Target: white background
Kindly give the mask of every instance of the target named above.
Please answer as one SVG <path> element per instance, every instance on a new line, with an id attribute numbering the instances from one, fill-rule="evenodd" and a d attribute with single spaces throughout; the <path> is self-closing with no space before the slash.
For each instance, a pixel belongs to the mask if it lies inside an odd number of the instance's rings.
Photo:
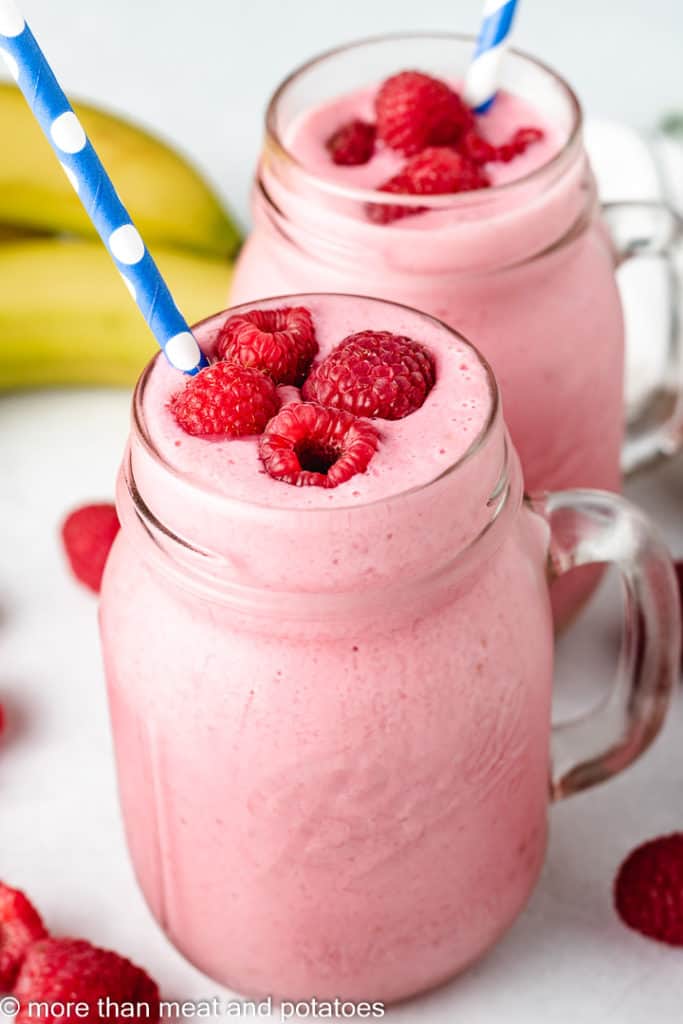
<path id="1" fill-rule="evenodd" d="M 156 929 L 136 888 L 124 846 L 117 805 L 97 640 L 95 600 L 71 582 L 62 562 L 56 531 L 66 510 L 81 501 L 109 497 L 127 426 L 127 396 L 113 392 L 2 397 L 0 405 L 0 701 L 7 706 L 11 727 L 0 745 L 0 877 L 31 892 L 57 934 L 79 934 L 133 956 L 157 977 L 167 998 L 207 999 L 221 991 L 183 962 Z M 450 0 L 368 0 L 273 2 L 262 0 L 136 0 L 26 0 L 26 14 L 69 91 L 135 116 L 191 151 L 245 220 L 248 180 L 258 147 L 261 112 L 272 86 L 297 62 L 330 45 L 362 34 L 411 28 L 476 29 L 478 3 Z M 665 733 L 652 752 L 620 780 L 552 809 L 552 839 L 543 879 L 526 913 L 493 953 L 452 986 L 389 1013 L 391 1024 L 675 1024 L 683 1005 L 683 953 L 650 943 L 624 929 L 612 912 L 610 887 L 617 865 L 631 847 L 649 836 L 683 827 L 683 709 L 679 701 Z M 516 40 L 556 66 L 573 81 L 591 113 L 615 117 L 647 129 L 667 109 L 682 101 L 683 4 L 678 0 L 565 0 L 522 0 Z M 569 689 L 597 693 L 597 661 L 604 659 L 613 616 L 613 594 L 608 592 L 592 617 L 561 641 L 559 655 L 563 705 L 570 703 Z M 629 493 L 656 514 L 673 546 L 683 554 L 683 467 L 680 461 L 631 483 Z"/>

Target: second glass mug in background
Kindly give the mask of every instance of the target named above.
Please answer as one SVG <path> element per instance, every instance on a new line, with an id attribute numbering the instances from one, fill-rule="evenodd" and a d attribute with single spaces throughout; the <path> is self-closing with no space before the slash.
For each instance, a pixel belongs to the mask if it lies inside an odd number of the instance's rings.
<path id="1" fill-rule="evenodd" d="M 389 36 L 345 45 L 300 67 L 277 89 L 268 108 L 264 148 L 253 192 L 254 230 L 239 259 L 231 293 L 232 303 L 302 290 L 350 292 L 403 302 L 440 318 L 475 341 L 492 364 L 504 396 L 506 419 L 523 462 L 526 485 L 533 490 L 582 486 L 619 490 L 622 464 L 627 471 L 661 453 L 675 451 L 683 436 L 683 411 L 680 394 L 677 318 L 672 310 L 670 349 L 663 380 L 628 437 L 623 451 L 623 322 L 614 273 L 620 262 L 638 256 L 666 258 L 673 278 L 676 271 L 670 248 L 681 235 L 677 214 L 661 203 L 611 203 L 601 211 L 582 141 L 580 105 L 570 86 L 549 68 L 515 50 L 504 61 L 502 86 L 522 96 L 563 131 L 564 147 L 547 165 L 509 185 L 451 196 L 401 198 L 401 203 L 429 209 L 432 226 L 420 233 L 404 219 L 388 226 L 369 223 L 362 213 L 364 203 L 396 203 L 396 197 L 329 184 L 307 172 L 287 150 L 286 139 L 293 121 L 312 106 L 412 67 L 449 79 L 464 74 L 475 40 L 462 35 Z"/>
<path id="2" fill-rule="evenodd" d="M 524 498 L 519 461 L 507 437 L 493 374 L 489 374 L 492 413 L 464 456 L 435 480 L 381 501 L 336 508 L 274 508 L 230 499 L 169 465 L 156 448 L 144 409 L 149 367 L 136 388 L 131 439 L 119 479 L 117 504 L 122 526 L 106 567 L 100 616 L 122 808 L 136 875 L 154 915 L 181 952 L 211 977 L 254 997 L 398 1001 L 446 980 L 486 950 L 510 924 L 529 898 L 545 856 L 547 803 L 609 777 L 635 759 L 658 732 L 678 672 L 680 619 L 673 569 L 665 548 L 645 518 L 620 497 L 596 491 L 559 492 L 536 503 Z M 625 598 L 624 642 L 613 696 L 593 715 L 554 730 L 549 764 L 553 637 L 546 576 L 593 562 L 614 562 L 622 573 Z M 199 340 L 213 336 L 216 318 L 197 327 Z M 330 295 L 326 302 L 354 304 L 354 297 Z M 306 305 L 306 295 L 282 301 Z"/>

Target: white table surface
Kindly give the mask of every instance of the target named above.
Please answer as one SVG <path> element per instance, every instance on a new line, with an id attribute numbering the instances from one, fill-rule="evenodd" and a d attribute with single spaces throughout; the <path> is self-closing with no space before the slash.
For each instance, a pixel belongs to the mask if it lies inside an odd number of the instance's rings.
<path id="1" fill-rule="evenodd" d="M 156 928 L 138 892 L 125 849 L 117 803 L 96 625 L 96 602 L 66 572 L 56 533 L 66 510 L 84 501 L 109 498 L 127 429 L 128 395 L 104 391 L 30 394 L 0 397 L 0 701 L 8 709 L 9 729 L 0 742 L 0 877 L 30 893 L 56 933 L 81 935 L 122 952 L 145 965 L 159 981 L 165 997 L 196 1000 L 231 996 L 185 963 Z M 387 1013 L 392 1024 L 638 1024 L 679 1022 L 683 997 L 683 953 L 647 941 L 623 928 L 611 908 L 611 883 L 621 858 L 636 844 L 653 835 L 683 828 L 683 706 L 678 698 L 663 734 L 649 753 L 620 779 L 553 808 L 550 849 L 542 880 L 525 914 L 492 953 L 453 985 Z M 121 0 L 115 5 L 87 0 L 25 0 L 27 12 L 71 90 L 135 114 L 190 147 L 246 219 L 247 182 L 260 134 L 258 113 L 270 87 L 294 62 L 340 39 L 388 28 L 476 24 L 477 2 L 345 0 L 343 5 L 196 0 L 191 4 L 166 0 L 159 36 L 160 5 L 152 0 Z M 557 31 L 558 7 L 529 0 L 520 23 L 520 40 L 571 74 L 596 110 L 647 127 L 683 89 L 674 66 L 683 32 L 683 6 L 676 0 L 626 0 L 618 6 L 586 0 L 567 5 L 562 32 Z M 565 712 L 577 698 L 598 693 L 614 616 L 614 594 L 608 586 L 594 608 L 559 642 L 559 703 Z M 679 460 L 632 481 L 627 491 L 656 517 L 675 551 L 683 555 L 683 461 Z M 648 61 L 647 74 L 629 74 L 640 54 Z M 151 63 L 157 88 L 150 90 L 144 62 Z M 603 44 L 609 35 L 611 41 L 608 72 Z"/>

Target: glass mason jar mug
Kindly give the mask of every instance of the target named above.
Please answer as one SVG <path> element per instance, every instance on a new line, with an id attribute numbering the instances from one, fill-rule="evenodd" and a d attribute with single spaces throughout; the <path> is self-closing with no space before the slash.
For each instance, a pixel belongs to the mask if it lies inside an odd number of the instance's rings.
<path id="1" fill-rule="evenodd" d="M 464 454 L 430 482 L 376 501 L 329 507 L 287 507 L 287 484 L 277 507 L 227 497 L 198 465 L 181 472 L 160 443 L 154 408 L 156 360 L 144 372 L 135 393 L 132 432 L 117 486 L 121 528 L 107 565 L 101 599 L 101 628 L 123 814 L 136 875 L 155 917 L 187 958 L 220 982 L 256 996 L 396 1001 L 444 981 L 483 952 L 507 928 L 529 898 L 544 859 L 548 802 L 607 778 L 635 759 L 659 730 L 678 668 L 680 622 L 673 572 L 666 550 L 642 514 L 619 497 L 596 491 L 561 492 L 537 501 L 524 499 L 519 461 L 507 437 L 494 378 L 486 368 L 491 410 Z M 624 579 L 625 633 L 616 686 L 609 706 L 550 735 L 553 634 L 546 576 L 596 561 L 616 563 Z M 298 295 L 296 305 L 313 299 L 352 310 L 357 298 Z M 209 344 L 223 317 L 199 325 L 198 337 Z M 388 317 L 397 307 L 375 302 Z"/>
<path id="2" fill-rule="evenodd" d="M 601 210 L 582 140 L 582 113 L 571 87 L 543 64 L 515 50 L 505 58 L 501 85 L 532 105 L 561 135 L 562 147 L 544 166 L 508 184 L 458 195 L 401 197 L 401 205 L 418 207 L 425 212 L 386 225 L 370 222 L 365 213 L 366 204 L 395 205 L 396 196 L 327 180 L 299 160 L 290 149 L 292 132 L 307 112 L 341 95 L 374 85 L 400 70 L 415 67 L 440 77 L 459 77 L 469 64 L 474 40 L 463 35 L 386 36 L 344 45 L 295 70 L 277 89 L 267 110 L 264 148 L 253 191 L 254 229 L 238 261 L 231 292 L 232 303 L 305 290 L 356 293 L 402 302 L 436 316 L 475 341 L 492 365 L 504 396 L 507 422 L 522 461 L 527 487 L 536 490 L 583 486 L 620 490 L 621 465 L 628 471 L 656 455 L 677 449 L 683 437 L 683 403 L 680 399 L 680 357 L 674 308 L 668 359 L 650 403 L 642 402 L 624 448 L 623 325 L 614 268 L 637 256 L 665 259 L 675 275 L 672 247 L 682 234 L 676 213 L 660 203 L 612 203 Z"/>

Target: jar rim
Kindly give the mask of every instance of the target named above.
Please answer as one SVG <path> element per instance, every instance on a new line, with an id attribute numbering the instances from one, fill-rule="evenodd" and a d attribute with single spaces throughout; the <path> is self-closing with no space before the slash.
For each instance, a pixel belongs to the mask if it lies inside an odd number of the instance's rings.
<path id="1" fill-rule="evenodd" d="M 192 331 L 209 331 L 222 322 L 227 313 L 235 314 L 257 307 L 259 301 L 280 302 L 292 302 L 305 305 L 307 301 L 325 298 L 341 298 L 375 302 L 382 305 L 390 305 L 416 313 L 438 325 L 471 349 L 485 371 L 491 397 L 491 407 L 484 424 L 465 450 L 458 458 L 435 476 L 424 482 L 395 493 L 368 501 L 333 507 L 296 507 L 281 505 L 264 504 L 230 496 L 172 465 L 156 445 L 147 426 L 144 409 L 145 390 L 156 361 L 164 356 L 160 351 L 149 361 L 137 381 L 132 400 L 132 426 L 134 435 L 149 456 L 165 471 L 209 497 L 225 504 L 228 508 L 248 510 L 253 514 L 264 513 L 283 515 L 322 515 L 349 514 L 382 504 L 388 505 L 424 491 L 451 476 L 474 457 L 486 444 L 500 418 L 501 408 L 499 388 L 491 366 L 480 350 L 465 337 L 438 318 L 407 305 L 355 294 L 313 292 L 272 296 L 259 300 L 240 304 L 207 317 L 193 326 Z"/>
<path id="2" fill-rule="evenodd" d="M 396 197 L 380 190 L 343 185 L 327 180 L 311 171 L 292 153 L 281 137 L 276 124 L 278 107 L 286 91 L 302 76 L 329 59 L 360 47 L 384 42 L 414 40 L 451 41 L 476 45 L 476 36 L 467 33 L 449 32 L 397 32 L 364 37 L 330 48 L 298 66 L 280 82 L 269 100 L 265 116 L 266 147 L 272 150 L 300 175 L 316 185 L 321 192 L 361 203 L 395 203 Z M 557 152 L 540 166 L 511 181 L 469 191 L 445 195 L 401 195 L 401 205 L 428 210 L 463 208 L 481 203 L 483 198 L 492 199 L 513 193 L 515 189 L 523 189 L 562 165 L 567 157 L 580 143 L 583 124 L 583 112 L 578 96 L 566 80 L 548 64 L 518 48 L 510 47 L 506 53 L 553 78 L 565 95 L 571 112 L 571 127 L 566 140 Z"/>
<path id="3" fill-rule="evenodd" d="M 269 615 L 273 610 L 291 616 L 296 606 L 304 604 L 307 619 L 322 619 L 345 610 L 357 614 L 360 603 L 365 612 L 385 615 L 392 605 L 387 596 L 405 588 L 430 588 L 437 582 L 465 576 L 477 565 L 485 544 L 491 553 L 497 550 L 504 537 L 503 526 L 527 498 L 523 491 L 520 472 L 509 474 L 511 450 L 507 438 L 505 444 L 504 469 L 497 486 L 490 520 L 484 524 L 479 532 L 441 564 L 422 573 L 359 588 L 355 585 L 339 589 L 291 589 L 266 587 L 262 584 L 243 583 L 217 573 L 226 563 L 218 553 L 192 543 L 162 522 L 146 503 L 136 486 L 129 447 L 119 473 L 120 492 L 117 496 L 117 505 L 123 526 L 134 524 L 141 527 L 140 536 L 152 541 L 157 563 L 175 582 L 191 592 L 211 600 L 238 606 L 243 610 Z M 124 492 L 132 505 L 133 513 L 129 518 L 122 514 L 121 496 Z M 179 550 L 186 556 L 181 563 L 175 555 Z M 268 592 L 268 602 L 264 601 L 264 591 Z"/>

